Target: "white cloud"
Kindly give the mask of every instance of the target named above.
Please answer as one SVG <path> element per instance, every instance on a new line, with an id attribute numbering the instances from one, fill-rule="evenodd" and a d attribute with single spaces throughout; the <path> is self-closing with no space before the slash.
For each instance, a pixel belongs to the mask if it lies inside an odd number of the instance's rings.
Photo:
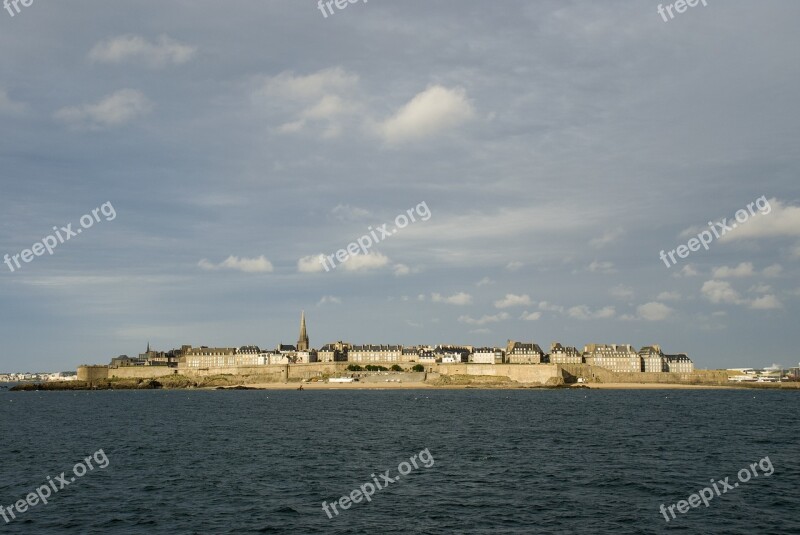
<path id="1" fill-rule="evenodd" d="M 657 301 L 679 301 L 683 297 L 679 293 L 675 292 L 670 292 L 666 291 L 660 293 L 657 297 Z"/>
<path id="2" fill-rule="evenodd" d="M 721 237 L 719 241 L 731 241 L 744 239 L 757 238 L 783 237 L 785 236 L 796 237 L 800 236 L 800 207 L 792 206 L 773 198 L 768 201 L 769 209 L 767 209 L 765 203 L 761 203 L 767 213 L 761 213 L 756 209 L 756 215 L 752 216 L 744 223 L 738 223 L 737 228 Z"/>
<path id="3" fill-rule="evenodd" d="M 474 329 L 469 331 L 470 333 L 475 334 L 484 334 L 493 332 L 490 329 L 486 328 L 477 328 L 479 329 Z"/>
<path id="4" fill-rule="evenodd" d="M 324 271 L 324 267 L 321 261 L 320 262 L 320 258 L 325 256 L 321 254 L 316 255 L 310 255 L 299 259 L 297 265 L 298 271 L 301 273 L 312 273 Z"/>
<path id="5" fill-rule="evenodd" d="M 468 324 L 473 325 L 483 325 L 491 323 L 495 323 L 509 319 L 510 317 L 508 313 L 503 312 L 498 314 L 492 315 L 485 315 L 478 319 L 475 319 L 469 316 L 463 315 L 458 318 L 459 322 Z"/>
<path id="6" fill-rule="evenodd" d="M 750 308 L 757 309 L 765 310 L 772 309 L 779 309 L 783 307 L 782 303 L 780 301 L 775 295 L 770 294 L 757 298 L 750 302 Z"/>
<path id="7" fill-rule="evenodd" d="M 360 110 L 357 98 L 352 97 L 358 88 L 359 79 L 357 75 L 350 73 L 339 67 L 334 67 L 306 75 L 296 75 L 291 72 L 284 72 L 278 75 L 262 79 L 252 95 L 253 100 L 259 107 L 285 113 L 286 103 L 290 103 L 293 115 L 291 119 L 278 127 L 279 132 L 291 134 L 311 129 L 327 139 L 339 137 L 344 129 L 344 121 L 353 116 Z"/>
<path id="8" fill-rule="evenodd" d="M 597 272 L 605 274 L 611 274 L 617 272 L 612 262 L 605 261 L 601 262 L 597 261 L 593 261 L 588 268 L 590 272 Z"/>
<path id="9" fill-rule="evenodd" d="M 425 294 L 418 294 L 417 299 L 419 301 L 425 301 L 426 299 L 426 298 Z"/>
<path id="10" fill-rule="evenodd" d="M 317 304 L 317 306 L 321 306 L 327 304 L 341 304 L 342 302 L 340 298 L 333 296 L 323 296 Z"/>
<path id="11" fill-rule="evenodd" d="M 103 63 L 121 63 L 128 60 L 137 61 L 154 68 L 158 68 L 173 64 L 183 64 L 192 59 L 196 52 L 196 47 L 181 43 L 163 35 L 159 37 L 157 41 L 151 42 L 143 37 L 136 35 L 123 35 L 106 41 L 97 43 L 89 53 L 89 59 L 94 62 Z"/>
<path id="12" fill-rule="evenodd" d="M 472 301 L 472 296 L 463 292 L 461 292 L 448 297 L 445 297 L 438 293 L 432 293 L 431 298 L 432 302 L 452 304 L 455 305 L 462 306 L 470 304 Z"/>
<path id="13" fill-rule="evenodd" d="M 639 317 L 647 321 L 661 321 L 667 319 L 672 314 L 673 310 L 668 306 L 658 302 L 650 302 L 637 307 L 637 313 Z"/>
<path id="14" fill-rule="evenodd" d="M 357 86 L 359 79 L 357 75 L 350 73 L 339 67 L 325 69 L 308 75 L 301 75 L 297 76 L 291 72 L 284 72 L 273 77 L 266 78 L 255 93 L 256 98 L 268 101 L 274 98 L 305 101 L 319 99 L 331 94 L 352 90 Z"/>
<path id="15" fill-rule="evenodd" d="M 506 294 L 504 298 L 495 302 L 494 305 L 497 308 L 507 308 L 517 306 L 530 306 L 532 302 L 530 298 L 527 294 L 524 295 Z"/>
<path id="16" fill-rule="evenodd" d="M 390 263 L 390 259 L 386 256 L 380 253 L 372 252 L 365 255 L 361 254 L 351 256 L 344 262 L 340 265 L 347 271 L 353 272 L 362 271 L 367 271 L 384 267 Z"/>
<path id="17" fill-rule="evenodd" d="M 674 274 L 675 277 L 692 277 L 700 275 L 699 271 L 691 264 L 687 264 L 687 265 L 683 267 L 680 271 Z"/>
<path id="18" fill-rule="evenodd" d="M 618 228 L 611 230 L 607 231 L 600 237 L 591 240 L 590 245 L 596 249 L 600 249 L 617 241 L 617 239 L 624 235 L 624 230 L 620 228 Z"/>
<path id="19" fill-rule="evenodd" d="M 542 313 L 537 311 L 535 312 L 530 312 L 530 313 L 526 310 L 520 317 L 519 319 L 527 321 L 534 321 L 538 320 L 542 317 Z"/>
<path id="20" fill-rule="evenodd" d="M 593 311 L 587 305 L 579 305 L 570 308 L 567 313 L 570 317 L 583 320 L 590 319 L 601 319 L 612 318 L 615 314 L 615 307 L 609 306 Z"/>
<path id="21" fill-rule="evenodd" d="M 479 287 L 496 284 L 495 283 L 495 281 L 489 278 L 489 277 L 485 277 L 475 284 Z"/>
<path id="22" fill-rule="evenodd" d="M 339 204 L 331 210 L 331 215 L 337 219 L 343 221 L 357 221 L 362 220 L 370 216 L 371 214 L 369 210 L 362 208 L 343 204 Z"/>
<path id="23" fill-rule="evenodd" d="M 380 130 L 385 141 L 390 144 L 399 144 L 410 141 L 427 138 L 449 129 L 455 128 L 472 118 L 475 114 L 473 107 L 467 98 L 465 90 L 461 88 L 449 89 L 439 85 L 434 85 L 419 93 L 392 116 L 380 125 Z"/>
<path id="24" fill-rule="evenodd" d="M 701 289 L 701 291 L 704 297 L 713 303 L 721 303 L 738 304 L 742 302 L 741 296 L 732 287 L 728 281 L 710 280 L 704 283 Z"/>
<path id="25" fill-rule="evenodd" d="M 623 300 L 631 300 L 634 296 L 634 292 L 633 288 L 620 284 L 611 289 L 609 292 L 612 297 Z"/>
<path id="26" fill-rule="evenodd" d="M 757 284 L 749 289 L 748 292 L 752 293 L 765 294 L 772 291 L 772 287 L 766 284 Z"/>
<path id="27" fill-rule="evenodd" d="M 55 118 L 77 128 L 100 129 L 124 125 L 139 116 L 149 113 L 153 107 L 149 100 L 140 91 L 131 89 L 122 89 L 104 98 L 96 103 L 62 108 L 55 113 Z"/>
<path id="28" fill-rule="evenodd" d="M 505 269 L 509 271 L 516 271 L 523 267 L 524 263 L 517 261 L 511 261 L 506 265 Z"/>
<path id="29" fill-rule="evenodd" d="M 755 272 L 753 264 L 749 262 L 744 262 L 735 267 L 730 267 L 724 266 L 716 268 L 712 271 L 712 278 L 725 278 L 746 277 L 753 276 Z"/>
<path id="30" fill-rule="evenodd" d="M 0 89 L 0 114 L 4 114 L 13 115 L 18 114 L 24 111 L 26 106 L 22 103 L 14 101 L 10 98 L 5 90 Z"/>
<path id="31" fill-rule="evenodd" d="M 783 269 L 781 265 L 776 264 L 767 267 L 762 272 L 764 276 L 772 278 L 773 277 L 778 277 L 782 273 Z"/>
<path id="32" fill-rule="evenodd" d="M 409 274 L 413 271 L 406 265 L 402 264 L 395 264 L 393 267 L 395 276 L 404 276 Z"/>
<path id="33" fill-rule="evenodd" d="M 198 264 L 202 269 L 209 270 L 221 270 L 223 269 L 236 270 L 248 273 L 265 273 L 272 272 L 274 268 L 271 262 L 262 255 L 257 258 L 240 258 L 232 255 L 222 262 L 218 264 L 214 264 L 205 259 L 200 260 Z"/>
<path id="34" fill-rule="evenodd" d="M 554 305 L 546 301 L 539 302 L 538 308 L 541 310 L 562 313 L 564 313 L 564 306 Z"/>

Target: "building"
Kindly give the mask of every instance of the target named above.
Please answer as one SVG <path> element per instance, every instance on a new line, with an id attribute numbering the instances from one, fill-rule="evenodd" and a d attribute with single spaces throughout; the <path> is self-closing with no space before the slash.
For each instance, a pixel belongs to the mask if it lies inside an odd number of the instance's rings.
<path id="1" fill-rule="evenodd" d="M 198 348 L 189 347 L 186 352 L 185 357 L 185 366 L 191 368 L 231 367 L 237 366 L 237 348 L 213 348 L 202 346 Z"/>
<path id="2" fill-rule="evenodd" d="M 505 357 L 505 352 L 500 348 L 493 348 L 486 347 L 482 348 L 475 348 L 470 356 L 470 362 L 474 363 L 489 364 L 500 364 L 504 363 Z"/>
<path id="3" fill-rule="evenodd" d="M 435 352 L 430 348 L 420 348 L 418 352 L 418 357 L 417 361 L 422 364 L 435 364 L 437 361 L 437 356 Z"/>
<path id="4" fill-rule="evenodd" d="M 679 354 L 675 355 L 666 355 L 666 361 L 667 369 L 666 371 L 674 373 L 694 373 L 694 368 L 693 361 L 685 354 Z"/>
<path id="5" fill-rule="evenodd" d="M 638 353 L 641 360 L 641 371 L 647 373 L 664 372 L 668 371 L 667 360 L 659 345 L 653 345 L 651 346 L 645 346 L 640 349 Z"/>
<path id="6" fill-rule="evenodd" d="M 316 350 L 311 349 L 309 350 L 301 350 L 297 351 L 296 356 L 295 363 L 300 364 L 314 363 L 318 362 L 318 354 Z"/>
<path id="7" fill-rule="evenodd" d="M 336 343 L 324 345 L 318 352 L 318 362 L 346 362 L 348 359 L 348 354 L 351 344 L 340 341 L 337 341 Z"/>
<path id="8" fill-rule="evenodd" d="M 506 363 L 515 364 L 541 364 L 544 360 L 544 353 L 538 345 L 534 343 L 524 343 L 508 340 L 505 357 Z"/>
<path id="9" fill-rule="evenodd" d="M 257 346 L 241 346 L 236 353 L 236 361 L 238 366 L 255 366 L 266 365 L 268 362 L 269 356 L 268 352 L 262 350 Z"/>
<path id="10" fill-rule="evenodd" d="M 639 355 L 630 344 L 617 345 L 595 344 L 588 344 L 584 349 L 586 363 L 616 372 L 642 372 L 641 359 Z"/>
<path id="11" fill-rule="evenodd" d="M 565 347 L 557 342 L 551 343 L 549 358 L 548 359 L 550 363 L 561 364 L 581 364 L 584 362 L 582 353 L 574 347 Z"/>
<path id="12" fill-rule="evenodd" d="M 348 351 L 348 362 L 361 363 L 401 362 L 403 357 L 401 345 L 355 345 Z"/>
<path id="13" fill-rule="evenodd" d="M 301 313 L 301 318 L 300 331 L 296 349 L 299 352 L 305 351 L 309 351 L 309 339 L 307 334 L 305 317 L 304 314 L 304 310 Z"/>
<path id="14" fill-rule="evenodd" d="M 434 351 L 437 362 L 448 363 L 465 363 L 469 362 L 469 356 L 472 352 L 470 347 L 438 345 Z"/>

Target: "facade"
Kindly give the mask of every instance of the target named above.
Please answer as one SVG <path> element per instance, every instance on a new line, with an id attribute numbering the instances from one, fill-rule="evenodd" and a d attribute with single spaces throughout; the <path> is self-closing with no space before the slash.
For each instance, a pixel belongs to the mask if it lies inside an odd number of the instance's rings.
<path id="1" fill-rule="evenodd" d="M 427 348 L 425 349 L 420 349 L 418 353 L 418 362 L 422 364 L 435 364 L 437 361 L 437 357 L 433 350 Z"/>
<path id="2" fill-rule="evenodd" d="M 351 344 L 340 341 L 337 341 L 336 343 L 324 345 L 318 352 L 318 362 L 346 362 L 348 359 L 348 354 Z"/>
<path id="3" fill-rule="evenodd" d="M 550 363 L 561 364 L 581 364 L 584 362 L 582 353 L 574 347 L 565 347 L 557 342 L 553 342 L 550 349 L 549 360 Z"/>
<path id="4" fill-rule="evenodd" d="M 666 355 L 666 359 L 667 371 L 675 373 L 694 373 L 694 368 L 693 361 L 685 354 L 678 354 L 676 355 Z"/>
<path id="5" fill-rule="evenodd" d="M 506 349 L 506 363 L 513 364 L 538 364 L 544 362 L 544 353 L 538 345 L 534 343 L 523 343 L 509 340 Z"/>
<path id="6" fill-rule="evenodd" d="M 398 345 L 355 345 L 348 351 L 348 362 L 361 363 L 398 362 L 403 362 L 402 346 Z"/>
<path id="7" fill-rule="evenodd" d="M 641 371 L 646 373 L 663 372 L 668 371 L 667 360 L 659 345 L 653 345 L 651 346 L 646 346 L 641 348 L 638 353 L 641 359 Z"/>
<path id="8" fill-rule="evenodd" d="M 198 348 L 189 348 L 185 355 L 185 366 L 192 368 L 229 367 L 238 366 L 237 359 L 237 348 L 211 348 L 203 346 Z"/>
<path id="9" fill-rule="evenodd" d="M 584 349 L 586 363 L 605 368 L 615 372 L 642 372 L 641 359 L 639 355 L 630 344 L 618 345 L 594 344 L 588 344 Z"/>
<path id="10" fill-rule="evenodd" d="M 311 349 L 312 350 L 298 350 L 296 356 L 295 363 L 301 364 L 312 363 L 318 362 L 318 354 L 315 350 Z"/>
<path id="11" fill-rule="evenodd" d="M 505 357 L 505 352 L 500 348 L 492 348 L 487 347 L 483 348 L 475 348 L 470 356 L 470 362 L 474 363 L 489 364 L 500 364 L 504 363 Z"/>
<path id="12" fill-rule="evenodd" d="M 434 350 L 436 361 L 444 363 L 464 363 L 469 362 L 469 356 L 471 353 L 471 348 L 458 346 L 437 346 L 435 350 Z"/>

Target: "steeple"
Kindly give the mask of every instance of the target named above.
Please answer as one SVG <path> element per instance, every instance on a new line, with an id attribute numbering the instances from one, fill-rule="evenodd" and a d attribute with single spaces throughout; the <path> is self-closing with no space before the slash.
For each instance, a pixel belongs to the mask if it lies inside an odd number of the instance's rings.
<path id="1" fill-rule="evenodd" d="M 297 349 L 299 351 L 307 351 L 309 348 L 309 339 L 307 334 L 305 317 L 303 310 L 301 313 L 301 319 L 299 339 L 298 338 Z"/>
<path id="2" fill-rule="evenodd" d="M 150 351 L 150 345 L 148 340 L 146 353 L 150 353 L 151 349 Z"/>

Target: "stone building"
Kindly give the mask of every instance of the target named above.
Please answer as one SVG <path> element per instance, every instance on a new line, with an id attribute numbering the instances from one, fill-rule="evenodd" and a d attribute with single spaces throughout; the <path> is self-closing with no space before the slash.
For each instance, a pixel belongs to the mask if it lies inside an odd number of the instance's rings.
<path id="1" fill-rule="evenodd" d="M 489 364 L 503 364 L 505 359 L 505 352 L 500 348 L 495 348 L 486 347 L 482 348 L 475 348 L 470 356 L 470 362 L 474 363 Z"/>
<path id="2" fill-rule="evenodd" d="M 346 362 L 348 359 L 348 353 L 351 347 L 351 344 L 340 341 L 333 343 L 324 345 L 318 352 L 318 362 Z"/>
<path id="3" fill-rule="evenodd" d="M 513 364 L 541 364 L 544 360 L 544 353 L 538 345 L 534 343 L 525 343 L 508 340 L 505 357 L 506 363 Z"/>
<path id="4" fill-rule="evenodd" d="M 694 373 L 694 368 L 693 361 L 685 354 L 678 354 L 676 355 L 666 355 L 666 363 L 667 371 L 675 373 Z"/>
<path id="5" fill-rule="evenodd" d="M 213 348 L 202 346 L 198 348 L 189 347 L 184 357 L 186 367 L 193 368 L 232 367 L 237 366 L 237 348 Z"/>
<path id="6" fill-rule="evenodd" d="M 348 352 L 348 362 L 361 363 L 401 362 L 403 362 L 402 345 L 354 345 Z"/>
<path id="7" fill-rule="evenodd" d="M 659 345 L 654 345 L 650 346 L 644 346 L 639 350 L 638 354 L 641 359 L 641 371 L 647 373 L 660 372 L 664 372 L 668 371 L 667 360 Z"/>
<path id="8" fill-rule="evenodd" d="M 641 359 L 639 355 L 630 344 L 618 345 L 594 344 L 588 344 L 584 349 L 586 363 L 605 368 L 615 372 L 642 372 Z"/>
<path id="9" fill-rule="evenodd" d="M 582 353 L 575 347 L 565 347 L 557 342 L 553 342 L 550 347 L 549 362 L 557 364 L 581 364 L 584 362 Z"/>

